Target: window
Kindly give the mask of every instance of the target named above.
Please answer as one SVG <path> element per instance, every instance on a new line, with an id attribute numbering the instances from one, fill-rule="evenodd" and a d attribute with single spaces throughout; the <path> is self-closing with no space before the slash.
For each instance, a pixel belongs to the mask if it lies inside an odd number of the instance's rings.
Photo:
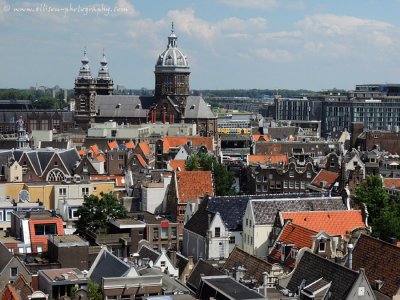
<path id="1" fill-rule="evenodd" d="M 230 236 L 229 239 L 229 244 L 235 244 L 235 236 Z"/>
<path id="2" fill-rule="evenodd" d="M 288 188 L 288 181 L 284 181 L 283 184 L 283 188 L 286 189 Z"/>
<path id="3" fill-rule="evenodd" d="M 23 247 L 19 247 L 19 253 L 22 254 L 24 253 L 24 248 Z"/>
<path id="4" fill-rule="evenodd" d="M 89 195 L 89 188 L 87 187 L 83 187 L 82 190 L 82 195 Z"/>
<path id="5" fill-rule="evenodd" d="M 159 232 L 158 228 L 154 228 L 153 231 L 153 239 L 158 239 L 159 237 Z"/>
<path id="6" fill-rule="evenodd" d="M 253 237 L 251 235 L 250 240 L 250 244 L 253 245 Z"/>
<path id="7" fill-rule="evenodd" d="M 243 238 L 244 236 L 243 241 L 245 244 L 246 242 L 246 233 L 244 233 Z"/>
<path id="8" fill-rule="evenodd" d="M 26 249 L 26 253 L 31 253 L 31 247 L 27 247 Z"/>
<path id="9" fill-rule="evenodd" d="M 124 160 L 124 155 L 123 154 L 121 155 L 122 154 L 118 155 L 118 160 Z"/>
<path id="10" fill-rule="evenodd" d="M 163 239 L 167 239 L 168 237 L 168 228 L 162 228 L 161 231 L 161 238 Z"/>
<path id="11" fill-rule="evenodd" d="M 165 267 L 166 266 L 166 262 L 165 261 L 161 261 L 161 267 Z"/>
<path id="12" fill-rule="evenodd" d="M 294 259 L 296 259 L 298 251 L 297 249 L 292 249 L 291 252 L 291 257 Z"/>
<path id="13" fill-rule="evenodd" d="M 309 180 L 311 177 L 311 171 L 307 171 L 306 176 Z"/>
<path id="14" fill-rule="evenodd" d="M 252 227 L 252 222 L 250 218 L 249 222 L 249 226 Z"/>
<path id="15" fill-rule="evenodd" d="M 69 217 L 74 218 L 78 218 L 79 217 L 78 210 L 77 208 L 73 208 L 75 209 L 71 209 L 71 216 Z"/>
<path id="16" fill-rule="evenodd" d="M 246 226 L 248 226 L 248 218 L 246 218 Z"/>
<path id="17" fill-rule="evenodd" d="M 46 235 L 57 234 L 57 229 L 56 224 L 52 223 L 54 224 L 49 223 L 51 224 L 35 224 L 34 227 L 35 231 L 35 235 Z"/>
<path id="18" fill-rule="evenodd" d="M 220 237 L 221 232 L 220 231 L 220 227 L 215 227 L 215 237 Z"/>
<path id="19" fill-rule="evenodd" d="M 43 251 L 43 250 L 42 246 L 37 246 L 37 251 L 38 253 L 42 253 Z"/>
<path id="20" fill-rule="evenodd" d="M 289 171 L 289 177 L 294 177 L 294 171 Z"/>
<path id="21" fill-rule="evenodd" d="M 67 189 L 65 188 L 59 188 L 59 196 L 66 196 L 67 194 Z"/>
<path id="22" fill-rule="evenodd" d="M 15 277 L 18 276 L 18 268 L 16 267 L 12 267 L 10 270 L 10 275 L 11 277 Z"/>
<path id="23" fill-rule="evenodd" d="M 325 252 L 325 245 L 326 243 L 322 241 L 319 243 L 319 252 Z"/>
<path id="24" fill-rule="evenodd" d="M 0 211 L 0 222 L 4 220 L 3 217 L 3 211 Z"/>
<path id="25" fill-rule="evenodd" d="M 174 236 L 174 239 L 177 235 L 177 229 L 178 228 L 174 227 L 172 228 L 171 229 L 171 234 L 173 238 Z"/>
<path id="26" fill-rule="evenodd" d="M 124 170 L 124 164 L 119 164 L 119 170 Z"/>
<path id="27" fill-rule="evenodd" d="M 261 192 L 261 185 L 257 185 L 256 188 L 256 190 L 257 192 Z"/>
<path id="28" fill-rule="evenodd" d="M 6 211 L 6 221 L 11 221 L 11 211 Z"/>

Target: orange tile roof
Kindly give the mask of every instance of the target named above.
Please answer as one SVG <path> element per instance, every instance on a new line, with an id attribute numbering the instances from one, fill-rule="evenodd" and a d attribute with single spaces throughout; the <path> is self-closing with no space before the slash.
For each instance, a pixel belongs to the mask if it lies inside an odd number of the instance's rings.
<path id="1" fill-rule="evenodd" d="M 385 188 L 392 189 L 399 189 L 400 187 L 400 178 L 384 178 L 383 180 L 383 184 Z"/>
<path id="2" fill-rule="evenodd" d="M 203 196 L 207 193 L 211 196 L 214 195 L 212 179 L 212 175 L 211 171 L 177 171 L 175 173 L 177 185 L 178 199 L 180 203 L 185 202 L 189 200 L 196 200 L 198 197 Z"/>
<path id="3" fill-rule="evenodd" d="M 295 248 L 300 249 L 305 247 L 310 248 L 312 247 L 312 237 L 317 234 L 317 232 L 304 227 L 299 225 L 288 222 L 283 228 L 276 242 L 281 242 L 287 245 L 289 244 L 294 245 Z M 281 262 L 281 252 L 277 249 L 275 244 L 269 255 L 269 257 L 277 261 Z M 295 259 L 288 255 L 285 260 L 284 264 L 292 268 L 294 267 L 295 263 Z"/>
<path id="4" fill-rule="evenodd" d="M 100 154 L 96 156 L 96 159 L 101 162 L 105 162 L 105 158 L 103 154 Z"/>
<path id="5" fill-rule="evenodd" d="M 78 151 L 78 152 L 80 156 L 84 156 L 85 155 L 85 151 L 83 148 Z"/>
<path id="6" fill-rule="evenodd" d="M 145 156 L 147 156 L 151 154 L 151 150 L 148 144 L 144 142 L 140 142 L 137 146 L 141 149 Z"/>
<path id="7" fill-rule="evenodd" d="M 326 189 L 331 187 L 335 182 L 339 176 L 339 174 L 335 172 L 324 170 L 326 169 L 323 169 L 319 171 L 319 172 L 312 181 L 311 184 L 317 187 L 321 187 L 321 182 L 322 184 L 322 188 Z"/>
<path id="8" fill-rule="evenodd" d="M 138 154 L 136 156 L 137 158 L 139 163 L 140 163 L 143 168 L 146 168 L 147 167 L 147 163 L 146 162 L 143 158 L 142 155 Z"/>
<path id="9" fill-rule="evenodd" d="M 262 164 L 266 163 L 277 164 L 281 163 L 286 164 L 288 163 L 288 158 L 286 154 L 282 155 L 283 154 L 278 154 L 272 155 L 248 155 L 248 163 L 258 163 Z"/>
<path id="10" fill-rule="evenodd" d="M 168 153 L 170 148 L 176 148 L 185 145 L 187 145 L 189 141 L 191 142 L 193 146 L 197 147 L 202 146 L 204 145 L 208 150 L 212 150 L 213 148 L 213 137 L 206 137 L 193 136 L 189 137 L 166 137 L 162 139 L 164 143 L 163 144 L 163 149 L 164 153 Z"/>
<path id="11" fill-rule="evenodd" d="M 176 169 L 180 168 L 180 171 L 185 171 L 185 166 L 186 160 L 171 160 L 169 163 L 170 167 L 174 170 L 178 170 Z"/>
<path id="12" fill-rule="evenodd" d="M 108 143 L 108 148 L 109 146 L 110 150 L 114 149 L 118 149 L 118 144 L 115 140 L 113 141 L 112 141 Z"/>
<path id="13" fill-rule="evenodd" d="M 263 135 L 259 134 L 255 134 L 252 137 L 254 142 L 255 141 L 268 141 L 266 142 L 270 141 L 270 139 L 268 135 L 266 134 Z"/>
<path id="14" fill-rule="evenodd" d="M 92 156 L 97 156 L 99 153 L 99 149 L 97 145 L 95 144 L 93 145 L 92 146 L 91 144 L 90 149 L 94 155 Z"/>
<path id="15" fill-rule="evenodd" d="M 135 147 L 135 143 L 134 145 L 133 141 L 130 141 L 125 143 L 125 147 L 128 149 L 134 149 Z"/>
<path id="16" fill-rule="evenodd" d="M 366 226 L 363 220 L 362 214 L 360 210 L 340 210 L 336 211 L 315 211 L 293 212 L 281 212 L 282 220 L 290 220 L 296 224 L 318 232 L 323 231 L 330 235 L 339 235 L 343 236 L 357 228 L 365 228 Z"/>

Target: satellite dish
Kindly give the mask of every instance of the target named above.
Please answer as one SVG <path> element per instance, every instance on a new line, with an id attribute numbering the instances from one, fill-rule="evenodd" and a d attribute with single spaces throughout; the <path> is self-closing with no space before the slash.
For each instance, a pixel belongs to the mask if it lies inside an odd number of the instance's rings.
<path id="1" fill-rule="evenodd" d="M 30 196 L 28 191 L 26 190 L 21 190 L 19 193 L 19 194 L 18 198 L 19 202 L 30 202 Z"/>

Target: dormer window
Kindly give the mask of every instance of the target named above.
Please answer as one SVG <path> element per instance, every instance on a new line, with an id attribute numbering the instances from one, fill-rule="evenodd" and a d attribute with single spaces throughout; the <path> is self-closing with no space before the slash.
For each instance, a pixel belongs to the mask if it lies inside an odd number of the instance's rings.
<path id="1" fill-rule="evenodd" d="M 319 246 L 319 252 L 325 252 L 326 246 L 326 242 L 324 241 L 320 241 Z"/>
<path id="2" fill-rule="evenodd" d="M 292 247 L 291 253 L 291 257 L 294 259 L 296 259 L 298 253 L 298 249 L 293 249 Z"/>

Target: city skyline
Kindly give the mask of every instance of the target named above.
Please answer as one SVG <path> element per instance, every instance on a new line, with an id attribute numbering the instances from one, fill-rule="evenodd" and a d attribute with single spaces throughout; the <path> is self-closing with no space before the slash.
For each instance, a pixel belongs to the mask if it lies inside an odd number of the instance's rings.
<path id="1" fill-rule="evenodd" d="M 352 89 L 355 84 L 372 83 L 399 82 L 400 72 L 393 62 L 398 60 L 400 45 L 400 25 L 395 13 L 400 7 L 400 0 L 385 1 L 385 7 L 377 1 L 327 1 L 267 0 L 169 1 L 82 1 L 78 4 L 72 3 L 60 4 L 54 1 L 36 2 L 21 2 L 0 0 L 0 31 L 4 47 L 0 48 L 1 71 L 0 76 L 0 88 L 26 88 L 37 84 L 49 86 L 59 85 L 66 88 L 72 88 L 80 67 L 85 46 L 92 74 L 96 78 L 104 48 L 113 82 L 131 88 L 154 88 L 154 67 L 159 54 L 165 49 L 172 21 L 178 38 L 178 47 L 188 58 L 191 73 L 190 88 L 197 89 L 259 88 L 264 89 L 306 89 L 317 90 L 333 88 Z"/>

